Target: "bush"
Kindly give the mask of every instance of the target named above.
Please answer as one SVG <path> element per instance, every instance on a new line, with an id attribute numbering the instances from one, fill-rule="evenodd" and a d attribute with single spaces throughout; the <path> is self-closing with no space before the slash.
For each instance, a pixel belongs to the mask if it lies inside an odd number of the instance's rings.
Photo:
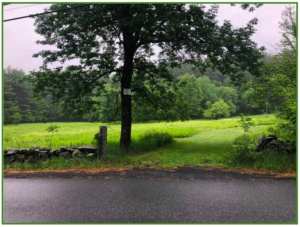
<path id="1" fill-rule="evenodd" d="M 240 154 L 245 154 L 250 155 L 255 150 L 256 146 L 254 140 L 256 140 L 247 134 L 244 135 L 239 137 L 237 137 L 233 143 L 233 147 L 236 152 Z"/>
<path id="2" fill-rule="evenodd" d="M 133 152 L 136 153 L 140 153 L 140 152 L 153 150 L 171 143 L 174 142 L 174 138 L 173 137 L 170 133 L 162 131 L 150 130 L 152 131 L 147 131 L 145 134 L 141 135 L 136 139 L 132 139 L 131 147 Z"/>
<path id="3" fill-rule="evenodd" d="M 222 162 L 226 165 L 230 167 L 234 167 L 241 168 L 239 167 L 248 168 L 253 168 L 271 170 L 296 170 L 296 154 L 280 153 L 270 150 L 263 150 L 260 152 L 254 152 L 256 146 L 254 142 L 257 136 L 257 135 L 248 136 L 250 135 L 240 136 L 240 137 L 236 138 L 233 144 L 233 152 L 223 158 Z"/>
<path id="4" fill-rule="evenodd" d="M 147 131 L 141 135 L 140 135 L 136 138 L 132 138 L 131 141 L 131 151 L 134 153 L 139 153 L 141 152 L 153 150 L 171 143 L 174 142 L 174 138 L 169 132 L 153 130 L 149 130 L 151 131 Z M 118 144 L 112 143 L 108 141 L 108 149 L 111 147 L 113 149 L 113 153 L 117 152 L 118 148 Z M 96 133 L 94 137 L 97 147 L 98 145 L 99 133 Z M 109 150 L 108 155 L 111 153 Z"/>

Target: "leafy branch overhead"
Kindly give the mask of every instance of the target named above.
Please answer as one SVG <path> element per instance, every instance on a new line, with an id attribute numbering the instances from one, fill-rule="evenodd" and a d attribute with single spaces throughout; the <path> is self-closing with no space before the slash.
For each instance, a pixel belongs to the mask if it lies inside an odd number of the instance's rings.
<path id="1" fill-rule="evenodd" d="M 157 91 L 162 94 L 169 94 L 165 97 L 174 98 L 167 89 L 173 84 L 173 79 L 169 69 L 180 68 L 182 64 L 191 64 L 203 73 L 208 67 L 218 69 L 220 73 L 229 75 L 234 83 L 243 83 L 247 71 L 252 74 L 259 75 L 262 63 L 261 59 L 264 48 L 258 48 L 256 43 L 250 39 L 255 32 L 254 26 L 259 22 L 255 18 L 248 22 L 246 26 L 239 28 L 234 28 L 230 22 L 226 21 L 220 26 L 217 20 L 218 6 L 214 5 L 209 8 L 199 4 L 96 4 L 92 9 L 85 7 L 40 16 L 35 20 L 36 32 L 45 39 L 37 41 L 38 44 L 55 46 L 55 50 L 44 50 L 33 56 L 43 58 L 43 64 L 38 71 L 31 72 L 27 79 L 34 84 L 34 91 L 37 96 L 51 95 L 54 102 L 60 102 L 65 112 L 71 115 L 79 115 L 93 111 L 96 101 L 93 97 L 98 96 L 103 92 L 106 78 L 113 77 L 115 83 L 120 83 L 121 89 L 132 89 L 132 95 L 144 96 L 152 105 L 158 99 L 153 95 L 152 102 L 149 96 Z M 131 125 L 131 97 L 121 93 L 122 117 L 121 144 L 128 148 L 130 143 Z M 64 63 L 76 59 L 80 62 L 65 68 L 61 66 L 50 70 L 49 65 L 56 62 Z M 50 6 L 50 10 L 57 10 L 74 6 L 74 4 L 55 4 Z M 169 110 L 160 109 L 165 113 L 174 113 L 175 109 Z"/>
<path id="2" fill-rule="evenodd" d="M 88 8 L 75 9 L 50 15 L 39 16 L 36 20 L 36 32 L 45 38 L 36 43 L 56 46 L 57 50 L 41 51 L 33 56 L 45 59 L 40 71 L 31 73 L 30 79 L 35 85 L 35 93 L 41 95 L 52 94 L 54 101 L 65 99 L 64 106 L 66 110 L 72 110 L 69 114 L 78 114 L 88 111 L 88 107 L 93 103 L 92 96 L 103 89 L 104 83 L 100 78 L 106 78 L 113 74 L 119 82 L 123 68 L 125 43 L 130 47 L 130 51 L 134 52 L 132 89 L 140 95 L 144 95 L 143 89 L 148 89 L 140 81 L 149 81 L 150 85 L 157 86 L 158 79 L 170 81 L 171 77 L 168 68 L 180 67 L 181 63 L 192 63 L 203 71 L 207 66 L 215 65 L 222 73 L 231 75 L 237 83 L 246 70 L 258 74 L 259 59 L 263 48 L 257 48 L 255 43 L 249 37 L 254 34 L 255 30 L 253 26 L 257 23 L 256 19 L 251 20 L 246 27 L 235 29 L 228 20 L 221 27 L 217 23 L 216 18 L 219 6 L 213 6 L 208 10 L 203 5 L 167 4 L 120 5 L 98 4 L 92 10 Z M 64 71 L 62 67 L 58 67 L 53 70 L 48 68 L 48 64 L 56 62 L 65 62 L 73 59 L 80 59 L 80 64 L 67 67 Z M 157 61 L 153 61 L 149 58 L 154 55 L 154 44 L 161 49 Z M 74 6 L 71 4 L 54 4 L 49 9 L 54 10 Z"/>

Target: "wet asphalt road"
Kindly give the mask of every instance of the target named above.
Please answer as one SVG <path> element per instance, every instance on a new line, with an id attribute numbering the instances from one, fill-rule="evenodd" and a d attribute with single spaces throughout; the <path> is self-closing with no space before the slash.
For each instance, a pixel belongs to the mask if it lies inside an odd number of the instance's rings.
<path id="1" fill-rule="evenodd" d="M 247 180 L 159 180 L 134 179 L 118 180 L 88 179 L 4 179 L 3 223 L 296 223 L 296 180 L 290 180 L 259 180 L 255 181 Z"/>

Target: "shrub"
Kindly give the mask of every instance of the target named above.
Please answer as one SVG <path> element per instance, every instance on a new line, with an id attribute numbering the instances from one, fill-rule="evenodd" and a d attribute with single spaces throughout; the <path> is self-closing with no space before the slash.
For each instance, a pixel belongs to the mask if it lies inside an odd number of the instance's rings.
<path id="1" fill-rule="evenodd" d="M 147 131 L 145 134 L 141 135 L 136 139 L 133 139 L 132 142 L 132 146 L 131 146 L 134 153 L 138 153 L 144 151 L 148 151 L 153 150 L 171 143 L 174 142 L 174 138 L 173 137 L 170 133 L 162 131 L 150 130 L 152 131 Z"/>
<path id="2" fill-rule="evenodd" d="M 235 139 L 233 146 L 233 152 L 225 156 L 222 160 L 223 164 L 224 164 L 230 167 L 236 167 L 253 168 L 271 170 L 296 170 L 296 154 L 283 153 L 279 153 L 271 150 L 263 150 L 260 152 L 256 152 L 254 151 L 256 147 L 254 142 L 258 135 L 250 135 L 252 136 L 246 134 Z"/>
<path id="3" fill-rule="evenodd" d="M 246 135 L 241 136 L 236 138 L 234 142 L 233 143 L 233 147 L 235 151 L 236 152 L 240 154 L 245 154 L 250 155 L 255 150 L 256 146 L 253 138 L 246 134 Z"/>
<path id="4" fill-rule="evenodd" d="M 171 143 L 174 142 L 174 138 L 169 132 L 153 130 L 148 130 L 150 131 L 147 131 L 135 138 L 132 138 L 131 143 L 131 151 L 134 153 L 139 153 L 141 152 L 153 150 Z M 114 153 L 117 152 L 118 154 L 118 144 L 108 141 L 108 150 L 110 147 L 112 148 Z M 99 133 L 95 133 L 94 140 L 98 146 Z M 108 155 L 112 152 L 108 151 Z"/>

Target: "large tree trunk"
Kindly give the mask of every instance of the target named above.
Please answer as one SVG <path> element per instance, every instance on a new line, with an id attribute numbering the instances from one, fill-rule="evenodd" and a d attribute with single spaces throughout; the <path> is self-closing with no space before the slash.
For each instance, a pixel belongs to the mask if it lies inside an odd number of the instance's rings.
<path id="1" fill-rule="evenodd" d="M 133 71 L 133 53 L 130 51 L 127 52 L 127 54 L 125 49 L 125 57 L 124 64 L 121 81 L 121 94 L 122 116 L 122 120 L 121 135 L 120 144 L 122 150 L 123 148 L 126 152 L 130 152 L 131 134 L 131 95 L 124 95 L 124 89 L 131 89 L 131 83 Z"/>

